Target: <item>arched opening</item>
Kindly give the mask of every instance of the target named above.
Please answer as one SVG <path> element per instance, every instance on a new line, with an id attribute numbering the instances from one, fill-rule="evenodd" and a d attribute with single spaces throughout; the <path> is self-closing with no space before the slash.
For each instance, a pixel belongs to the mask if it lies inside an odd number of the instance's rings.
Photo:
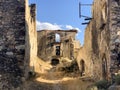
<path id="1" fill-rule="evenodd" d="M 85 72 L 85 64 L 84 60 L 81 60 L 80 63 L 80 72 L 81 76 L 84 76 Z"/>
<path id="2" fill-rule="evenodd" d="M 51 61 L 51 65 L 55 66 L 59 64 L 59 59 L 52 59 Z"/>
<path id="3" fill-rule="evenodd" d="M 105 54 L 102 59 L 102 77 L 105 79 L 107 79 L 107 62 Z"/>
<path id="4" fill-rule="evenodd" d="M 60 42 L 60 35 L 56 33 L 55 36 L 55 42 Z"/>

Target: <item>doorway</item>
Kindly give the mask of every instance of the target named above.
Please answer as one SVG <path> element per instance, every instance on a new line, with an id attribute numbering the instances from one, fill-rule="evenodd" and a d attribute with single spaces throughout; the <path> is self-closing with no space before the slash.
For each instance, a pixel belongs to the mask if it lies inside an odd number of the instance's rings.
<path id="1" fill-rule="evenodd" d="M 59 64 L 59 59 L 52 59 L 51 61 L 51 65 L 55 66 Z"/>
<path id="2" fill-rule="evenodd" d="M 107 79 L 107 62 L 105 54 L 102 59 L 102 75 L 103 79 Z"/>
<path id="3" fill-rule="evenodd" d="M 80 63 L 80 72 L 81 76 L 84 76 L 85 72 L 85 64 L 84 60 L 81 60 Z"/>

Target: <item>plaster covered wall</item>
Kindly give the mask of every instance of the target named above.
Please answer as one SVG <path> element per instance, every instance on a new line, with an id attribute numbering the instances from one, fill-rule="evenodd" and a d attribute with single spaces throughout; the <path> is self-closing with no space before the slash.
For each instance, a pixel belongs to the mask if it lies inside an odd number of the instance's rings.
<path id="1" fill-rule="evenodd" d="M 98 79 L 100 79 L 105 78 L 105 79 L 110 77 L 109 71 L 110 67 L 110 52 L 109 48 L 110 36 L 109 28 L 108 17 L 107 19 L 108 15 L 108 2 L 104 0 L 100 1 L 102 0 L 94 0 L 94 2 L 92 8 L 92 20 L 90 20 L 90 21 L 86 28 L 85 33 L 85 38 L 83 47 L 80 49 L 77 59 L 79 66 L 81 73 L 82 73 L 86 76 L 91 77 Z M 80 69 L 82 69 L 81 60 L 83 60 L 85 64 L 85 66 L 84 64 L 85 70 L 83 71 Z"/>
<path id="2" fill-rule="evenodd" d="M 25 55 L 25 70 L 26 68 L 25 72 L 25 76 L 27 77 L 29 72 L 34 72 L 35 71 L 35 67 L 37 56 L 37 38 L 36 23 L 36 5 L 34 4 L 28 5 L 28 1 L 26 1 L 26 10 L 25 14 L 26 20 L 26 45 L 25 52 L 26 50 Z"/>

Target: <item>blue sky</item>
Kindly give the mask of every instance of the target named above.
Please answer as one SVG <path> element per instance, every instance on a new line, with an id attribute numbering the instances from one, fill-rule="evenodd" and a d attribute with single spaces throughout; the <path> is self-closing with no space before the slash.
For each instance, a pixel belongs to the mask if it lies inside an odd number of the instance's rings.
<path id="1" fill-rule="evenodd" d="M 81 23 L 85 22 L 84 19 L 85 18 L 79 18 L 79 2 L 81 2 L 83 4 L 91 4 L 92 2 L 92 0 L 29 0 L 29 3 L 35 3 L 37 6 L 37 29 L 55 29 L 53 30 L 60 29 L 66 29 L 64 30 L 71 29 L 77 29 L 78 31 L 77 39 L 80 40 L 80 43 L 83 44 L 84 36 L 85 27 L 86 27 L 85 25 L 81 25 Z M 92 7 L 88 6 L 83 6 L 82 9 L 82 14 L 87 16 L 91 16 L 90 10 L 91 10 L 90 8 Z"/>

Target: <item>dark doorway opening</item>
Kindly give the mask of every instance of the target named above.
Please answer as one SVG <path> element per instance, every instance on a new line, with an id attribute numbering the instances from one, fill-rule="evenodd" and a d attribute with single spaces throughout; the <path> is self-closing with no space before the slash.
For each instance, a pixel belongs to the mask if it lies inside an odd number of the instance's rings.
<path id="1" fill-rule="evenodd" d="M 59 64 L 59 59 L 52 59 L 51 61 L 51 65 L 54 65 L 55 66 Z"/>
<path id="2" fill-rule="evenodd" d="M 80 63 L 80 72 L 81 76 L 84 76 L 85 70 L 85 64 L 84 60 L 81 60 Z"/>
<path id="3" fill-rule="evenodd" d="M 107 61 L 105 55 L 104 55 L 102 59 L 102 75 L 103 79 L 107 79 Z"/>
<path id="4" fill-rule="evenodd" d="M 56 46 L 56 55 L 59 56 L 60 56 L 60 46 Z"/>

